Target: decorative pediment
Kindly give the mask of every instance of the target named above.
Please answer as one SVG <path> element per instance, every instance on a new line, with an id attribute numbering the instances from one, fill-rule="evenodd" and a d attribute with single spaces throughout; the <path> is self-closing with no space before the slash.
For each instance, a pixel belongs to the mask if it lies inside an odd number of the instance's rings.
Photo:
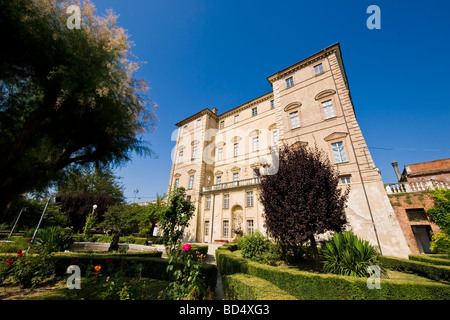
<path id="1" fill-rule="evenodd" d="M 289 104 L 284 108 L 284 111 L 287 111 L 292 110 L 298 108 L 302 105 L 300 102 L 293 102 Z"/>
<path id="2" fill-rule="evenodd" d="M 250 166 L 253 170 L 256 169 L 260 168 L 262 165 L 260 162 L 254 162 L 256 163 L 252 163 Z"/>
<path id="3" fill-rule="evenodd" d="M 224 173 L 223 172 L 219 170 L 215 172 L 214 175 L 216 176 L 220 176 Z"/>
<path id="4" fill-rule="evenodd" d="M 236 143 L 240 141 L 241 139 L 242 141 L 242 138 L 238 136 L 236 136 L 232 138 L 231 141 L 232 143 Z"/>
<path id="5" fill-rule="evenodd" d="M 326 97 L 333 95 L 337 92 L 336 91 L 331 89 L 327 89 L 325 90 L 324 90 L 319 93 L 315 96 L 315 100 L 319 100 Z"/>
<path id="6" fill-rule="evenodd" d="M 178 173 L 174 174 L 175 179 L 176 178 L 178 178 L 182 175 L 179 173 Z"/>
<path id="7" fill-rule="evenodd" d="M 274 123 L 270 125 L 268 129 L 270 130 L 274 130 L 277 129 L 277 125 L 278 124 Z"/>
<path id="8" fill-rule="evenodd" d="M 191 143 L 192 146 L 199 144 L 201 142 L 198 140 L 193 140 Z"/>
<path id="9" fill-rule="evenodd" d="M 328 142 L 329 141 L 337 140 L 339 139 L 343 139 L 349 134 L 346 132 L 335 132 L 325 137 L 324 140 Z"/>
<path id="10" fill-rule="evenodd" d="M 188 171 L 188 174 L 191 175 L 195 174 L 196 170 L 192 169 Z"/>
<path id="11" fill-rule="evenodd" d="M 241 169 L 240 168 L 235 166 L 236 167 L 233 167 L 230 171 L 234 173 L 237 172 L 239 172 Z"/>
<path id="12" fill-rule="evenodd" d="M 183 151 L 186 147 L 185 145 L 179 145 L 178 149 L 179 151 Z"/>
<path id="13" fill-rule="evenodd" d="M 219 141 L 221 142 L 216 143 L 216 147 L 220 148 L 226 145 L 227 144 L 223 141 Z"/>
<path id="14" fill-rule="evenodd" d="M 250 138 L 251 137 L 254 137 L 259 135 L 261 131 L 257 129 L 254 130 L 249 133 Z"/>

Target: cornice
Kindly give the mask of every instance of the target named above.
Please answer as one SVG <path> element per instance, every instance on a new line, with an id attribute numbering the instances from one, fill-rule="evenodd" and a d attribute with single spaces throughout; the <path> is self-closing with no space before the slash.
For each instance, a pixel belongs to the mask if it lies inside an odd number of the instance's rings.
<path id="1" fill-rule="evenodd" d="M 339 44 L 334 44 L 323 50 L 313 55 L 294 64 L 282 70 L 275 73 L 267 78 L 267 79 L 271 84 L 275 81 L 282 79 L 295 72 L 307 66 L 315 63 L 323 59 L 339 50 Z"/>

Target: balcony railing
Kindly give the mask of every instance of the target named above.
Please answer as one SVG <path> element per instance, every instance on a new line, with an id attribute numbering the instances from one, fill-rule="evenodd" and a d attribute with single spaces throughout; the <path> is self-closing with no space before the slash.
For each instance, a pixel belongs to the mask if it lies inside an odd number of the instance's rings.
<path id="1" fill-rule="evenodd" d="M 401 182 L 389 184 L 384 184 L 387 194 L 408 193 L 428 191 L 429 190 L 434 190 L 439 188 L 450 189 L 450 182 L 435 180 L 428 180 L 413 181 L 405 182 Z"/>
<path id="2" fill-rule="evenodd" d="M 202 192 L 210 192 L 220 190 L 230 189 L 240 187 L 247 186 L 256 185 L 260 183 L 260 179 L 259 177 L 255 177 L 255 178 L 246 179 L 217 184 L 209 186 L 203 186 L 202 188 Z"/>

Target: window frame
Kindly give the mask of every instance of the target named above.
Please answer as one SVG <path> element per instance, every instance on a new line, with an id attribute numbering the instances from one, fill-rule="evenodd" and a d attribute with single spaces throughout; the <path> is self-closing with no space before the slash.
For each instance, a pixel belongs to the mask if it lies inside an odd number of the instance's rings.
<path id="1" fill-rule="evenodd" d="M 331 143 L 331 148 L 333 153 L 333 157 L 335 161 L 335 164 L 345 163 L 349 161 L 347 155 L 345 145 L 343 140 L 342 140 L 340 141 L 339 141 Z M 337 145 L 337 150 L 339 153 L 339 159 L 336 158 L 335 147 L 332 145 Z M 344 155 L 345 161 L 342 156 L 342 155 Z M 341 146 L 338 145 L 341 144 Z M 343 153 L 341 152 L 342 150 L 343 152 Z"/>
<path id="2" fill-rule="evenodd" d="M 320 63 L 318 64 L 313 67 L 314 69 L 315 76 L 316 75 L 318 75 L 323 73 L 324 72 L 323 65 L 324 64 Z M 316 70 L 321 69 L 318 71 Z M 317 68 L 319 69 L 316 69 Z"/>
<path id="3" fill-rule="evenodd" d="M 234 153 L 233 151 L 234 157 L 240 156 L 239 155 L 239 142 L 235 142 L 237 143 L 234 143 L 234 147 L 233 147 L 234 149 Z"/>
<path id="4" fill-rule="evenodd" d="M 230 199 L 230 194 L 224 194 L 223 203 L 223 209 L 229 209 Z"/>
<path id="5" fill-rule="evenodd" d="M 253 107 L 255 108 L 252 108 L 252 116 L 256 116 L 258 113 L 257 107 Z"/>
<path id="6" fill-rule="evenodd" d="M 298 110 L 290 112 L 289 113 L 290 124 L 291 130 L 296 129 L 301 127 L 300 119 L 300 115 Z M 293 119 L 297 118 L 297 126 L 294 126 L 293 123 Z M 293 117 L 294 113 L 296 116 Z"/>
<path id="7" fill-rule="evenodd" d="M 329 100 L 321 101 L 322 110 L 324 118 L 324 120 L 332 119 L 333 118 L 337 117 L 336 111 L 332 99 L 327 99 Z M 332 114 L 331 116 L 327 116 L 327 114 L 326 107 L 327 109 L 328 110 L 332 109 Z M 323 105 L 327 103 L 330 103 L 326 105 Z"/>
<path id="8" fill-rule="evenodd" d="M 230 234 L 230 226 L 229 221 L 228 219 L 224 219 L 222 222 L 222 236 L 226 238 L 228 238 Z"/>
<path id="9" fill-rule="evenodd" d="M 289 88 L 295 85 L 294 84 L 293 76 L 290 77 L 285 79 L 286 84 L 286 88 Z"/>
<path id="10" fill-rule="evenodd" d="M 253 191 L 246 191 L 246 207 L 253 207 L 254 205 Z"/>
<path id="11" fill-rule="evenodd" d="M 194 175 L 190 175 L 189 179 L 188 188 L 189 189 L 193 189 L 194 179 Z"/>

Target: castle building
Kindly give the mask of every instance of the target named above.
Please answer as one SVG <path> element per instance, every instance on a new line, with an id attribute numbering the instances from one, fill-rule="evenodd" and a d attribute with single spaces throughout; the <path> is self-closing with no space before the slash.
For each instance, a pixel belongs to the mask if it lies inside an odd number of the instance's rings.
<path id="1" fill-rule="evenodd" d="M 277 166 L 274 150 L 281 144 L 318 147 L 326 152 L 339 172 L 342 186 L 351 186 L 346 211 L 349 227 L 358 235 L 379 247 L 383 255 L 406 257 L 410 252 L 385 190 L 380 174 L 372 159 L 357 121 L 342 58 L 340 44 L 336 43 L 268 77 L 273 90 L 219 115 L 217 108 L 205 109 L 177 123 L 178 128 L 169 183 L 169 192 L 176 185 L 185 187 L 188 198 L 195 202 L 196 210 L 189 227 L 185 232 L 185 241 L 211 242 L 232 241 L 240 231 L 246 234 L 258 230 L 264 233 L 263 207 L 258 200 L 259 181 L 258 170 L 265 164 L 271 164 L 266 174 L 275 174 Z"/>

